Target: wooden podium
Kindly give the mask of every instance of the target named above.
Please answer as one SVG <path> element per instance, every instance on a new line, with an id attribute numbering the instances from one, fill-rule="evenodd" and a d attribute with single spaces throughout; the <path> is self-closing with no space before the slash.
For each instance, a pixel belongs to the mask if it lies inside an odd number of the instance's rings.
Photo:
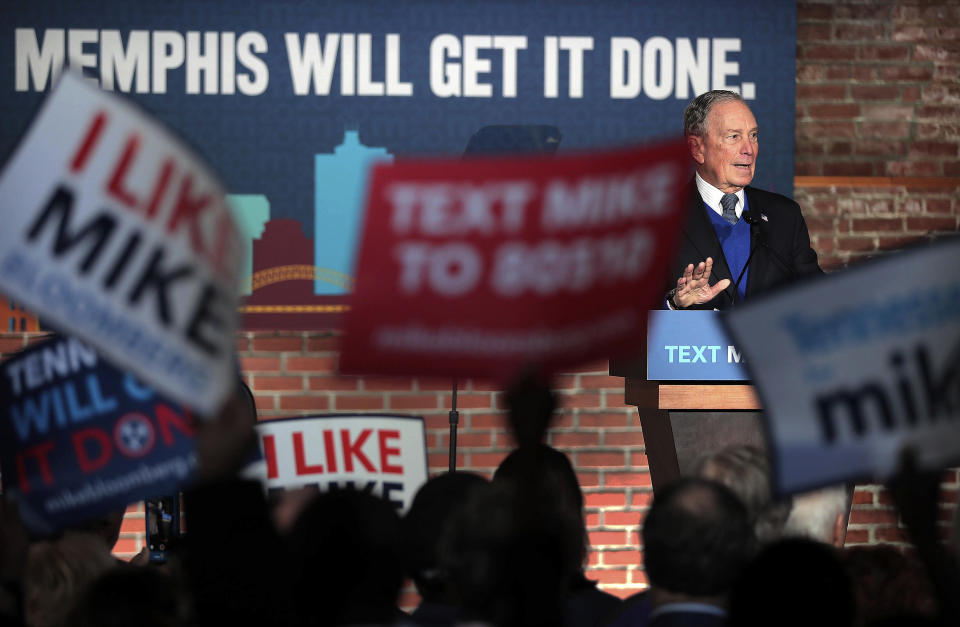
<path id="1" fill-rule="evenodd" d="M 749 443 L 766 448 L 759 423 L 760 404 L 752 386 L 738 382 L 723 383 L 703 382 L 660 382 L 647 380 L 646 347 L 642 347 L 641 357 L 628 360 L 615 360 L 610 362 L 610 375 L 625 377 L 625 403 L 637 406 L 654 490 L 681 475 L 685 469 L 696 457 L 730 444 Z"/>

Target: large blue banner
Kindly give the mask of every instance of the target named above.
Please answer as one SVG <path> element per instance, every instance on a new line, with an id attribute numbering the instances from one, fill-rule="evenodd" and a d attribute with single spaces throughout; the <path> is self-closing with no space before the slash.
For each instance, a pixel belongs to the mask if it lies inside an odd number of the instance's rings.
<path id="1" fill-rule="evenodd" d="M 763 152 L 754 184 L 786 194 L 792 193 L 794 124 L 796 3 L 790 0 L 762 3 L 715 0 L 656 3 L 545 1 L 431 2 L 256 2 L 252 0 L 146 3 L 110 1 L 76 3 L 39 0 L 6 8 L 0 53 L 0 83 L 4 123 L 0 129 L 0 153 L 8 154 L 64 62 L 78 68 L 103 87 L 126 93 L 192 142 L 223 175 L 252 252 L 247 264 L 247 327 L 312 328 L 333 322 L 352 286 L 354 250 L 368 164 L 411 155 L 460 155 L 477 129 L 492 125 L 551 125 L 559 129 L 560 151 L 614 146 L 680 135 L 683 108 L 696 94 L 720 87 L 739 91 L 752 107 L 761 128 Z"/>

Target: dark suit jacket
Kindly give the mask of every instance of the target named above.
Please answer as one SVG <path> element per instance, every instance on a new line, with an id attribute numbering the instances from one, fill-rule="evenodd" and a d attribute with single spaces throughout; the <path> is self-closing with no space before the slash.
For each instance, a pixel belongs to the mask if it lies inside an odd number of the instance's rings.
<path id="1" fill-rule="evenodd" d="M 745 190 L 748 210 L 759 219 L 759 224 L 751 227 L 751 250 L 756 249 L 750 262 L 746 290 L 747 297 L 806 275 L 822 273 L 817 262 L 816 252 L 811 248 L 807 229 L 799 205 L 788 197 L 747 186 Z M 731 279 L 731 285 L 711 302 L 693 308 L 700 309 L 728 309 L 739 300 L 733 285 L 737 277 L 732 275 L 703 201 L 695 185 L 691 183 L 688 216 L 671 270 L 671 281 L 667 290 L 672 289 L 688 264 L 696 264 L 711 256 L 714 262 L 710 285 L 725 278 Z M 765 246 L 759 245 L 758 238 L 764 238 L 768 245 L 780 255 L 780 260 Z"/>

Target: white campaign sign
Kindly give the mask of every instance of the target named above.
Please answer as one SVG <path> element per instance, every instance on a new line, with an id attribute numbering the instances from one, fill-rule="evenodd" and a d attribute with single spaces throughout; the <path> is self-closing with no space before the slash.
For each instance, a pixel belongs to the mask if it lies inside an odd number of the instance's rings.
<path id="1" fill-rule="evenodd" d="M 0 290 L 41 316 L 47 323 L 87 341 L 118 366 L 130 370 L 168 396 L 204 414 L 212 414 L 230 392 L 235 378 L 233 349 L 237 320 L 239 273 L 243 266 L 241 240 L 225 203 L 224 190 L 207 166 L 181 141 L 137 107 L 68 72 L 51 93 L 0 176 Z"/>
<path id="2" fill-rule="evenodd" d="M 425 430 L 422 418 L 390 415 L 347 415 L 340 414 L 264 421 L 256 425 L 263 445 L 267 488 L 287 488 L 316 485 L 325 490 L 334 487 L 351 487 L 369 491 L 391 502 L 401 511 L 406 511 L 418 489 L 427 479 L 427 462 Z"/>
<path id="3" fill-rule="evenodd" d="M 752 301 L 726 316 L 727 328 L 743 351 L 764 407 L 775 470 L 774 484 L 779 493 L 787 494 L 845 480 L 867 478 L 885 479 L 896 471 L 900 451 L 907 445 L 916 450 L 920 464 L 934 469 L 960 460 L 960 241 L 954 240 L 883 257 L 862 266 Z"/>

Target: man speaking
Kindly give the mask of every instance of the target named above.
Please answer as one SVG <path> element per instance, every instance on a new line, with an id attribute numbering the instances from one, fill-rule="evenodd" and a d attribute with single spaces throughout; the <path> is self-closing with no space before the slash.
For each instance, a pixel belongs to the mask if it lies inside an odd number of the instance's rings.
<path id="1" fill-rule="evenodd" d="M 684 135 L 696 168 L 695 186 L 691 186 L 689 213 L 672 271 L 678 277 L 675 288 L 667 292 L 666 303 L 670 309 L 727 309 L 748 296 L 804 275 L 821 273 L 815 252 L 810 246 L 808 232 L 798 204 L 785 196 L 749 187 L 754 175 L 759 149 L 757 122 L 749 108 L 738 94 L 732 91 L 715 90 L 700 95 L 689 104 L 684 113 Z"/>

